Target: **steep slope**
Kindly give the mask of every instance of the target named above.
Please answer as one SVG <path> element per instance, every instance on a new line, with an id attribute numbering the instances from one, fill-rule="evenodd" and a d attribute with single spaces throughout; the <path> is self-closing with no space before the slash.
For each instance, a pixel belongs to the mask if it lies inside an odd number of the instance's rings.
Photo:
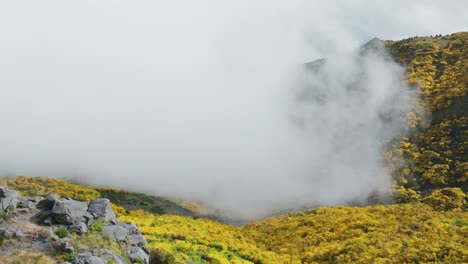
<path id="1" fill-rule="evenodd" d="M 394 59 L 406 67 L 408 81 L 413 87 L 418 87 L 419 97 L 414 108 L 425 109 L 425 113 L 414 111 L 410 115 L 414 129 L 410 134 L 403 136 L 398 144 L 394 144 L 386 154 L 390 166 L 394 168 L 395 192 L 397 201 L 402 202 L 410 200 L 414 201 L 429 195 L 436 189 L 451 188 L 454 193 L 460 190 L 466 193 L 468 189 L 468 56 L 468 32 L 462 32 L 444 36 L 411 38 L 399 41 L 387 41 L 386 45 Z M 403 159 L 405 166 L 399 167 Z"/>

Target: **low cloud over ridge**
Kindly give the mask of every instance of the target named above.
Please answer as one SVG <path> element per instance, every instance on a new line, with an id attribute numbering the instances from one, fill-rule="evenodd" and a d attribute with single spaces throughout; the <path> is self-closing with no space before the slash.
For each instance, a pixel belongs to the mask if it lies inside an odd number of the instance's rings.
<path id="1" fill-rule="evenodd" d="M 249 217 L 261 215 L 271 209 L 291 208 L 312 201 L 326 204 L 341 203 L 355 197 L 365 197 L 371 190 L 388 186 L 388 173 L 374 173 L 382 168 L 375 156 L 382 143 L 372 146 L 363 154 L 361 146 L 385 141 L 401 129 L 401 123 L 387 127 L 378 123 L 381 105 L 387 105 L 391 114 L 405 112 L 407 101 L 409 94 L 394 95 L 400 86 L 401 68 L 383 59 L 363 59 L 366 80 L 356 79 L 357 71 L 355 53 L 359 45 L 376 36 L 385 39 L 465 31 L 467 7 L 464 1 L 429 3 L 422 1 L 377 3 L 373 1 L 334 2 L 314 1 L 263 2 L 239 1 L 232 3 L 213 1 L 170 3 L 109 1 L 70 3 L 54 1 L 20 3 L 12 1 L 0 4 L 0 119 L 2 126 L 0 141 L 0 173 L 7 175 L 27 174 L 60 177 L 80 177 L 92 183 L 202 200 L 212 207 Z M 333 99 L 321 105 L 312 100 L 299 102 L 291 91 L 297 88 L 297 79 L 303 63 L 325 57 L 337 62 L 325 67 L 328 76 L 303 80 L 316 94 L 321 92 Z M 358 82 L 367 94 L 363 98 L 346 92 L 347 82 Z M 380 174 L 371 180 L 366 175 Z M 302 129 L 297 126 L 298 118 L 303 124 Z"/>

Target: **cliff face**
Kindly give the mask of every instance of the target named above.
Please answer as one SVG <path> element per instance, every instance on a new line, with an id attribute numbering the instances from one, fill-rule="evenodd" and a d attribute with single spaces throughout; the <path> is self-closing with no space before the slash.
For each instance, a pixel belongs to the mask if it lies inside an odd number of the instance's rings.
<path id="1" fill-rule="evenodd" d="M 89 203 L 65 198 L 58 198 L 56 194 L 52 194 L 44 198 L 39 196 L 27 197 L 20 196 L 18 192 L 0 186 L 1 219 L 0 224 L 0 263 L 63 263 L 86 264 L 104 264 L 149 263 L 149 249 L 145 246 L 147 241 L 135 224 L 122 222 L 116 217 L 108 199 L 96 199 Z"/>

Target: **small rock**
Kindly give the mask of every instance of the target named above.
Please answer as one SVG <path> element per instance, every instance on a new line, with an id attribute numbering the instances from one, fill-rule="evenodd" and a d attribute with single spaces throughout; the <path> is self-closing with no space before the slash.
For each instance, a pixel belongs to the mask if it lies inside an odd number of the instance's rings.
<path id="1" fill-rule="evenodd" d="M 15 211 L 9 211 L 8 214 L 12 217 L 17 217 L 18 215 L 19 214 Z"/>
<path id="2" fill-rule="evenodd" d="M 125 264 L 127 263 L 125 259 L 121 256 L 116 254 L 110 253 L 112 252 L 108 252 L 101 254 L 100 257 L 105 263 L 108 263 L 108 260 L 111 259 L 113 260 L 115 264 Z"/>
<path id="3" fill-rule="evenodd" d="M 18 208 L 34 208 L 37 204 L 38 203 L 27 200 L 23 200 L 18 203 Z"/>
<path id="4" fill-rule="evenodd" d="M 130 235 L 141 235 L 140 231 L 134 223 L 122 223 L 121 226 L 125 227 L 128 231 Z"/>
<path id="5" fill-rule="evenodd" d="M 31 211 L 27 208 L 20 208 L 22 209 L 18 209 L 15 211 L 19 214 L 27 214 Z"/>
<path id="6" fill-rule="evenodd" d="M 27 200 L 31 202 L 37 202 L 35 203 L 39 202 L 45 198 L 38 196 L 34 196 L 32 197 L 26 197 Z"/>
<path id="7" fill-rule="evenodd" d="M 14 236 L 18 238 L 22 238 L 27 237 L 31 235 L 29 232 L 24 232 L 21 230 L 16 230 Z"/>
<path id="8" fill-rule="evenodd" d="M 149 255 L 151 251 L 150 250 L 148 247 L 143 246 L 141 247 L 144 252 L 145 250 L 145 254 L 146 253 Z"/>
<path id="9" fill-rule="evenodd" d="M 85 212 L 85 213 L 82 219 L 82 222 L 86 223 L 87 226 L 91 226 L 94 221 L 94 219 L 95 217 L 91 214 L 89 212 Z"/>
<path id="10" fill-rule="evenodd" d="M 31 248 L 31 246 L 32 244 L 28 242 L 24 242 L 20 244 L 20 247 L 23 248 Z"/>
<path id="11" fill-rule="evenodd" d="M 130 247 L 127 252 L 128 254 L 128 256 L 132 262 L 142 261 L 145 264 L 149 264 L 149 255 L 144 252 L 141 248 L 137 247 Z"/>
<path id="12" fill-rule="evenodd" d="M 69 227 L 69 231 L 72 233 L 83 234 L 87 232 L 87 225 L 85 223 L 81 222 L 77 225 L 73 225 Z"/>
<path id="13" fill-rule="evenodd" d="M 75 250 L 73 246 L 68 243 L 70 242 L 64 242 L 60 244 L 60 249 L 64 251 L 64 252 L 71 253 L 75 252 Z"/>
<path id="14" fill-rule="evenodd" d="M 83 253 L 77 254 L 75 256 L 75 264 L 107 264 L 107 261 L 105 262 L 101 259 L 92 255 L 90 252 L 85 252 L 87 253 Z"/>
<path id="15" fill-rule="evenodd" d="M 140 235 L 128 235 L 127 238 L 127 243 L 132 246 L 143 247 L 146 243 L 147 242 L 144 236 Z"/>
<path id="16" fill-rule="evenodd" d="M 12 238 L 15 233 L 15 231 L 11 229 L 7 228 L 3 233 L 3 235 L 2 233 L 3 237 L 10 238 Z"/>
<path id="17" fill-rule="evenodd" d="M 32 241 L 31 247 L 38 250 L 43 251 L 48 251 L 52 249 L 53 247 L 51 243 L 44 241 L 34 241 L 33 243 Z"/>

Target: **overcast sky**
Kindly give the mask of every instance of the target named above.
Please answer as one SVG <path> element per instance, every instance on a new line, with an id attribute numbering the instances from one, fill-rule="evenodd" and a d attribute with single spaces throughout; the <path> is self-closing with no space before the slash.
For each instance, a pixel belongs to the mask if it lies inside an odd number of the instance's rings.
<path id="1" fill-rule="evenodd" d="M 342 180 L 335 178 L 322 184 L 303 178 L 316 173 L 308 165 L 317 163 L 320 150 L 310 148 L 310 137 L 320 137 L 323 133 L 298 131 L 290 122 L 291 104 L 291 84 L 295 82 L 300 64 L 317 59 L 350 53 L 355 48 L 373 38 L 393 39 L 467 31 L 468 21 L 468 1 L 455 1 L 0 1 L 0 173 L 6 175 L 37 175 L 57 177 L 80 177 L 95 184 L 126 188 L 166 195 L 189 197 L 205 201 L 212 207 L 250 214 L 258 211 L 258 207 L 287 208 L 309 199 L 314 199 L 327 204 L 340 202 L 359 193 L 368 194 L 358 186 L 347 196 L 343 196 Z M 402 72 L 393 65 L 376 64 L 379 72 L 371 71 L 371 76 L 379 77 L 385 88 L 392 91 L 395 77 Z M 333 167 L 352 151 L 343 152 L 335 158 L 330 144 L 324 144 L 330 156 L 327 166 Z M 373 160 L 360 163 L 354 170 L 372 172 L 378 165 Z M 347 115 L 339 116 L 325 128 L 338 132 L 348 131 L 335 126 Z M 331 76 L 353 72 L 353 68 L 339 67 Z M 338 103 L 331 105 L 328 115 L 340 112 L 342 105 Z M 355 61 L 340 61 L 354 68 Z M 362 117 L 358 122 L 372 122 Z M 362 108 L 352 110 L 361 113 Z M 366 133 L 376 132 L 369 128 Z M 354 80 L 344 78 L 342 82 Z"/>

